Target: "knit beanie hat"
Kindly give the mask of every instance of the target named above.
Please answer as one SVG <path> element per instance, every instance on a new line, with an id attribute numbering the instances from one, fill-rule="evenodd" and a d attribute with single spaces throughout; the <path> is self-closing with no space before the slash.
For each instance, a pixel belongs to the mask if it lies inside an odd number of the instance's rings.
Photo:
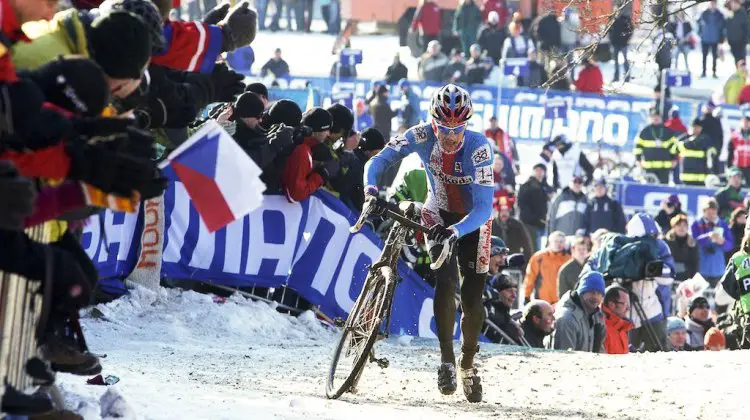
<path id="1" fill-rule="evenodd" d="M 500 291 L 518 286 L 512 282 L 509 277 L 501 273 L 500 273 L 490 278 L 489 285 L 496 290 Z"/>
<path id="2" fill-rule="evenodd" d="M 582 295 L 588 292 L 598 292 L 603 295 L 605 292 L 605 282 L 603 277 L 601 273 L 595 271 L 591 271 L 579 279 L 577 291 L 578 295 Z"/>
<path id="3" fill-rule="evenodd" d="M 709 302 L 708 301 L 705 297 L 701 296 L 697 296 L 690 301 L 689 308 L 689 314 L 692 314 L 693 310 L 697 308 L 699 305 L 708 306 L 709 306 Z"/>
<path id="4" fill-rule="evenodd" d="M 332 118 L 329 112 L 322 108 L 316 107 L 305 112 L 302 117 L 302 124 L 311 128 L 313 132 L 320 132 L 331 129 L 332 123 Z"/>
<path id="5" fill-rule="evenodd" d="M 239 96 L 234 105 L 233 116 L 237 118 L 260 118 L 263 112 L 264 108 L 263 102 L 257 94 L 250 92 L 245 92 Z"/>
<path id="6" fill-rule="evenodd" d="M 288 99 L 282 99 L 273 103 L 264 113 L 262 120 L 262 125 L 267 128 L 273 125 L 282 123 L 291 127 L 297 127 L 300 125 L 302 117 L 302 112 L 298 104 Z"/>
<path id="7" fill-rule="evenodd" d="M 263 97 L 268 98 L 269 92 L 268 93 L 268 88 L 262 83 L 258 82 L 254 82 L 247 85 L 245 89 L 245 92 L 252 92 L 257 94 Z"/>
<path id="8" fill-rule="evenodd" d="M 327 111 L 331 114 L 333 122 L 331 129 L 332 132 L 337 132 L 341 131 L 347 134 L 352 129 L 354 122 L 354 117 L 352 111 L 342 104 L 336 103 L 327 108 Z"/>
<path id="9" fill-rule="evenodd" d="M 359 147 L 363 151 L 367 151 L 382 150 L 385 146 L 385 138 L 379 130 L 372 128 L 367 128 L 361 133 Z"/>
<path id="10" fill-rule="evenodd" d="M 724 335 L 722 331 L 715 327 L 711 327 L 706 333 L 704 337 L 704 347 L 707 349 L 714 346 L 719 346 L 726 349 L 726 340 Z"/>
<path id="11" fill-rule="evenodd" d="M 132 13 L 142 20 L 149 32 L 153 54 L 158 54 L 166 51 L 166 41 L 164 35 L 164 22 L 156 5 L 149 0 L 105 0 L 99 7 L 99 11 L 100 15 L 104 15 L 109 14 L 115 11 L 124 11 Z"/>
<path id="12" fill-rule="evenodd" d="M 667 336 L 673 332 L 680 330 L 687 330 L 685 322 L 680 318 L 672 316 L 667 319 L 666 330 L 665 329 Z"/>
<path id="13" fill-rule="evenodd" d="M 509 251 L 505 243 L 501 238 L 496 236 L 492 236 L 491 239 L 491 253 L 490 251 L 491 256 L 494 256 L 503 254 L 507 254 Z"/>
<path id="14" fill-rule="evenodd" d="M 131 13 L 123 11 L 116 11 L 95 19 L 88 30 L 87 39 L 89 46 L 89 52 L 93 60 L 102 67 L 106 75 L 112 78 L 121 79 L 141 79 L 143 70 L 151 55 L 151 40 L 147 28 L 141 19 Z"/>
<path id="15" fill-rule="evenodd" d="M 84 57 L 72 57 L 64 58 L 62 56 L 27 74 L 43 92 L 47 101 L 78 115 L 92 117 L 100 114 L 109 102 L 109 90 L 104 73 L 100 66 L 94 62 Z"/>

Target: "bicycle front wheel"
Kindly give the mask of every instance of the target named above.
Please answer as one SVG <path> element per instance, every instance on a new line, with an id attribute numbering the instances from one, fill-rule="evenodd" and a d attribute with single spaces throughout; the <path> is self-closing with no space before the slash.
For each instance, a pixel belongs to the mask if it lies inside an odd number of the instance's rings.
<path id="1" fill-rule="evenodd" d="M 392 274 L 391 267 L 382 267 L 375 272 L 369 274 L 365 282 L 365 287 L 360 294 L 345 324 L 339 341 L 334 351 L 326 386 L 326 394 L 328 398 L 335 399 L 350 390 L 360 375 L 374 345 L 386 312 L 392 298 L 392 287 L 388 287 Z"/>

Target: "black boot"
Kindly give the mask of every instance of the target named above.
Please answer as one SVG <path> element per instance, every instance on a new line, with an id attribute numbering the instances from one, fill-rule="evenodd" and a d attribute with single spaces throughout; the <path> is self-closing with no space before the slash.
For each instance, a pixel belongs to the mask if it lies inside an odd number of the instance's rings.
<path id="1" fill-rule="evenodd" d="M 1 408 L 2 412 L 14 415 L 26 416 L 46 413 L 53 410 L 53 405 L 50 399 L 41 395 L 29 395 L 19 391 L 11 386 L 6 384 L 5 391 L 2 397 Z"/>
<path id="2" fill-rule="evenodd" d="M 37 357 L 33 357 L 27 361 L 25 368 L 28 375 L 37 381 L 38 384 L 43 385 L 50 385 L 54 383 L 55 375 L 47 363 Z"/>

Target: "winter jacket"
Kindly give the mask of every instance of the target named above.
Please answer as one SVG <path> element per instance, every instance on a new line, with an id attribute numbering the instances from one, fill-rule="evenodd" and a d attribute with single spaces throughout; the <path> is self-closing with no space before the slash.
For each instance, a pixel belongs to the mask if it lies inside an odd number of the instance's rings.
<path id="1" fill-rule="evenodd" d="M 492 235 L 499 237 L 504 241 L 511 253 L 523 253 L 526 261 L 531 259 L 533 252 L 532 240 L 528 231 L 522 222 L 512 217 L 507 220 L 505 223 L 498 217 L 493 220 L 492 227 Z"/>
<path id="2" fill-rule="evenodd" d="M 519 161 L 519 157 L 515 142 L 510 137 L 505 131 L 499 127 L 493 130 L 489 129 L 485 130 L 484 134 L 496 148 L 500 152 L 510 159 L 512 165 L 516 165 Z"/>
<path id="3" fill-rule="evenodd" d="M 291 202 L 299 202 L 305 200 L 319 188 L 324 185 L 324 180 L 321 175 L 313 170 L 312 147 L 319 144 L 318 140 L 312 137 L 304 138 L 303 143 L 296 146 L 287 160 L 282 176 L 282 185 L 287 199 Z"/>
<path id="4" fill-rule="evenodd" d="M 733 210 L 739 207 L 744 207 L 743 201 L 744 197 L 742 193 L 741 189 L 736 189 L 730 186 L 726 186 L 717 192 L 714 197 L 717 201 L 719 206 L 719 214 L 724 220 L 728 220 Z"/>
<path id="5" fill-rule="evenodd" d="M 413 90 L 410 87 L 406 94 L 402 95 L 402 99 L 405 99 L 405 103 L 407 108 L 409 112 L 404 112 L 402 116 L 407 127 L 411 127 L 420 123 L 421 119 L 421 101 L 419 97 Z"/>
<path id="6" fill-rule="evenodd" d="M 633 34 L 633 25 L 631 16 L 624 14 L 619 14 L 612 24 L 609 33 L 610 41 L 613 47 L 619 48 L 626 47 Z"/>
<path id="7" fill-rule="evenodd" d="M 560 34 L 561 45 L 569 48 L 577 45 L 580 28 L 580 19 L 562 19 L 560 22 L 561 33 Z"/>
<path id="8" fill-rule="evenodd" d="M 579 143 L 573 143 L 563 148 L 556 150 L 553 155 L 554 165 L 551 175 L 553 180 L 552 185 L 556 188 L 561 188 L 569 185 L 573 178 L 577 176 L 584 178 L 585 185 L 589 185 L 593 177 L 594 168 L 586 156 L 582 151 Z"/>
<path id="9" fill-rule="evenodd" d="M 417 8 L 411 26 L 411 30 L 417 30 L 420 26 L 425 36 L 438 37 L 442 29 L 442 19 L 440 7 L 433 1 L 428 0 L 421 6 Z"/>
<path id="10" fill-rule="evenodd" d="M 501 28 L 495 25 L 486 24 L 480 28 L 477 41 L 483 51 L 486 51 L 488 56 L 492 59 L 493 64 L 497 64 L 502 57 L 502 48 L 507 35 Z"/>
<path id="11" fill-rule="evenodd" d="M 508 9 L 504 5 L 505 1 L 501 0 L 485 0 L 482 9 L 482 21 L 487 22 L 489 14 L 493 11 L 497 12 L 500 18 L 499 23 L 500 25 L 504 25 L 509 17 L 509 13 Z"/>
<path id="12" fill-rule="evenodd" d="M 473 0 L 466 3 L 461 3 L 456 10 L 454 16 L 452 29 L 454 33 L 459 33 L 463 44 L 464 40 L 466 45 L 470 45 L 475 43 L 478 32 L 482 22 L 482 12 Z"/>
<path id="13" fill-rule="evenodd" d="M 728 148 L 728 156 L 727 161 L 729 165 L 738 167 L 739 168 L 746 168 L 750 167 L 750 130 L 743 130 L 739 129 L 732 132 Z"/>
<path id="14" fill-rule="evenodd" d="M 707 8 L 701 15 L 698 21 L 700 38 L 703 44 L 718 44 L 723 40 L 725 31 L 725 19 L 723 14 L 717 9 L 713 10 Z"/>
<path id="15" fill-rule="evenodd" d="M 603 349 L 602 345 L 605 338 L 605 328 L 601 312 L 598 308 L 591 315 L 585 312 L 581 298 L 575 290 L 563 296 L 557 304 L 555 313 L 556 317 L 552 343 L 554 349 L 563 350 L 571 349 L 576 351 L 593 352 L 601 352 Z"/>
<path id="16" fill-rule="evenodd" d="M 665 233 L 671 229 L 671 219 L 681 214 L 686 214 L 679 205 L 678 207 L 674 209 L 673 213 L 667 214 L 662 208 L 654 219 L 661 228 L 662 233 Z"/>
<path id="17" fill-rule="evenodd" d="M 580 273 L 584 269 L 584 264 L 579 263 L 575 258 L 572 258 L 562 265 L 558 274 L 557 285 L 557 294 L 560 299 L 565 293 L 576 289 Z"/>
<path id="18" fill-rule="evenodd" d="M 641 131 L 634 142 L 634 154 L 637 160 L 641 161 L 642 167 L 646 170 L 656 170 L 671 169 L 677 157 L 677 150 L 674 146 L 677 141 L 677 133 L 661 125 L 654 125 L 650 124 Z"/>
<path id="19" fill-rule="evenodd" d="M 150 63 L 172 69 L 207 74 L 212 72 L 219 56 L 222 52 L 223 32 L 219 26 L 205 24 L 200 22 L 168 21 L 164 25 L 164 35 L 168 45 L 165 53 L 152 56 Z M 234 51 L 240 52 L 240 49 Z"/>
<path id="20" fill-rule="evenodd" d="M 577 193 L 573 192 L 569 187 L 565 187 L 557 196 L 554 200 L 550 208 L 548 220 L 548 232 L 561 231 L 567 236 L 574 236 L 578 230 L 586 228 L 586 218 L 587 200 L 586 196 L 583 192 Z"/>
<path id="21" fill-rule="evenodd" d="M 466 63 L 465 72 L 465 77 L 464 79 L 466 84 L 484 84 L 489 72 L 487 67 L 492 67 L 491 63 L 488 58 L 481 57 L 478 59 L 471 59 Z"/>
<path id="22" fill-rule="evenodd" d="M 364 173 L 364 166 L 367 160 L 367 156 L 359 149 L 352 151 L 338 149 L 336 153 L 340 163 L 340 173 L 331 183 L 339 194 L 339 198 L 343 202 L 351 209 L 357 212 L 361 212 L 364 201 L 364 187 L 363 183 Z"/>
<path id="23" fill-rule="evenodd" d="M 698 350 L 703 349 L 704 343 L 704 337 L 707 331 L 715 325 L 711 319 L 704 321 L 698 321 L 689 316 L 685 320 L 688 336 L 688 343 L 692 349 Z"/>
<path id="24" fill-rule="evenodd" d="M 680 179 L 684 184 L 704 186 L 706 177 L 711 173 L 711 168 L 708 163 L 715 165 L 718 160 L 718 155 L 717 150 L 712 147 L 712 141 L 702 133 L 698 136 L 684 136 L 682 140 L 676 144 L 677 150 L 682 160 L 682 165 L 680 173 Z"/>
<path id="25" fill-rule="evenodd" d="M 750 36 L 750 26 L 748 22 L 748 13 L 742 8 L 740 8 L 734 12 L 725 20 L 726 38 L 729 43 L 746 43 Z"/>
<path id="26" fill-rule="evenodd" d="M 518 194 L 518 199 L 519 215 L 522 222 L 528 225 L 542 229 L 546 228 L 547 212 L 549 201 L 545 185 L 539 182 L 536 178 L 530 177 L 528 181 L 521 185 Z"/>
<path id="27" fill-rule="evenodd" d="M 725 221 L 720 218 L 715 223 L 711 222 L 705 218 L 700 218 L 694 222 L 691 228 L 692 235 L 698 243 L 700 255 L 700 273 L 705 277 L 720 277 L 724 274 L 724 270 L 726 263 L 724 254 L 732 249 L 733 245 L 733 239 L 731 231 Z M 725 242 L 722 246 L 713 242 L 709 235 L 717 229 L 720 229 Z"/>
<path id="28" fill-rule="evenodd" d="M 601 71 L 597 65 L 593 64 L 586 64 L 579 74 L 578 78 L 575 82 L 576 90 L 579 92 L 584 92 L 602 94 L 603 92 L 603 77 Z"/>
<path id="29" fill-rule="evenodd" d="M 0 53 L 0 82 L 10 83 L 17 82 L 18 79 L 12 57 L 8 50 L 18 41 L 28 41 L 27 35 L 21 30 L 21 23 L 18 19 L 15 12 L 14 7 L 11 2 L 5 1 L 0 4 L 0 30 L 3 35 L 0 40 L 0 45 L 4 47 Z"/>
<path id="30" fill-rule="evenodd" d="M 86 39 L 87 26 L 93 18 L 86 12 L 80 12 L 74 9 L 69 9 L 56 14 L 51 22 L 43 21 L 31 22 L 24 25 L 24 33 L 30 38 L 32 42 L 23 42 L 15 44 L 12 50 L 13 62 L 18 69 L 35 69 L 53 60 L 58 56 L 79 55 L 89 57 L 88 45 Z"/>
<path id="31" fill-rule="evenodd" d="M 543 65 L 535 61 L 529 61 L 529 72 L 528 76 L 518 76 L 517 81 L 518 87 L 541 88 L 548 80 L 548 76 L 545 70 Z"/>
<path id="32" fill-rule="evenodd" d="M 557 294 L 557 277 L 560 269 L 567 261 L 571 259 L 570 255 L 564 252 L 555 253 L 548 249 L 536 252 L 528 262 L 524 280 L 524 295 L 529 302 L 533 290 L 538 289 L 536 295 L 537 299 L 541 299 L 553 304 L 559 300 Z"/>
<path id="33" fill-rule="evenodd" d="M 374 123 L 374 128 L 381 132 L 386 139 L 390 138 L 392 126 L 392 119 L 398 114 L 390 108 L 387 98 L 383 95 L 379 95 L 377 99 L 370 104 L 370 113 L 373 117 Z"/>
<path id="34" fill-rule="evenodd" d="M 504 40 L 502 51 L 502 55 L 504 59 L 515 58 L 527 58 L 529 52 L 536 50 L 531 40 L 523 35 L 519 35 L 515 37 L 509 37 Z"/>
<path id="35" fill-rule="evenodd" d="M 467 68 L 467 64 L 460 60 L 458 61 L 451 61 L 443 68 L 442 73 L 441 80 L 445 83 L 456 83 L 459 81 L 464 80 L 466 74 Z M 482 82 L 484 80 L 482 77 Z"/>
<path id="36" fill-rule="evenodd" d="M 510 309 L 500 302 L 498 292 L 489 286 L 484 289 L 483 303 L 486 319 L 492 322 L 512 339 L 515 343 L 519 343 L 519 330 L 515 321 L 511 318 Z M 485 335 L 492 343 L 499 343 L 503 341 L 503 336 L 493 328 L 489 328 Z"/>
<path id="37" fill-rule="evenodd" d="M 561 48 L 561 25 L 558 21 L 554 13 L 552 12 L 539 17 L 532 26 L 532 31 L 538 43 L 540 50 L 547 51 Z"/>
<path id="38" fill-rule="evenodd" d="M 273 161 L 277 154 L 271 147 L 266 136 L 265 131 L 261 128 L 251 128 L 240 121 L 235 121 L 235 133 L 233 137 L 239 146 L 250 156 L 260 169 L 265 170 Z"/>
<path id="39" fill-rule="evenodd" d="M 425 81 L 442 82 L 443 69 L 448 65 L 449 61 L 448 57 L 442 53 L 433 56 L 427 53 L 422 55 L 419 64 L 419 73 L 421 80 Z"/>
<path id="40" fill-rule="evenodd" d="M 731 76 L 725 83 L 723 91 L 724 95 L 724 101 L 726 104 L 735 105 L 739 103 L 739 97 L 742 90 L 746 86 L 745 79 L 745 75 L 738 72 Z"/>
<path id="41" fill-rule="evenodd" d="M 738 105 L 742 105 L 750 103 L 750 85 L 747 85 L 741 89 L 737 102 Z"/>
<path id="42" fill-rule="evenodd" d="M 611 232 L 621 233 L 625 233 L 626 219 L 621 204 L 616 200 L 614 200 L 608 196 L 602 197 L 593 197 L 589 200 L 586 213 L 586 218 L 587 232 L 592 233 L 603 228 Z"/>
<path id="43" fill-rule="evenodd" d="M 276 60 L 272 58 L 267 61 L 261 68 L 261 77 L 265 77 L 269 71 L 273 74 L 275 78 L 281 78 L 285 77 L 289 75 L 290 71 L 289 67 L 286 61 L 282 59 Z"/>
<path id="44" fill-rule="evenodd" d="M 677 133 L 687 133 L 687 129 L 684 124 L 679 117 L 668 118 L 664 123 L 665 127 L 669 128 Z"/>
<path id="45" fill-rule="evenodd" d="M 683 281 L 693 277 L 699 270 L 700 255 L 696 240 L 688 233 L 685 237 L 678 237 L 674 230 L 669 230 L 665 236 L 665 241 L 668 245 L 675 262 L 675 280 L 679 281 Z"/>
<path id="46" fill-rule="evenodd" d="M 720 119 L 716 117 L 712 114 L 704 113 L 701 119 L 703 124 L 703 129 L 702 133 L 708 136 L 712 141 L 713 146 L 717 151 L 721 151 L 723 148 L 723 139 L 724 137 L 722 125 Z"/>
<path id="47" fill-rule="evenodd" d="M 685 21 L 681 22 L 671 21 L 666 26 L 667 31 L 671 33 L 673 37 L 676 41 L 678 46 L 690 43 L 690 35 L 693 30 L 691 23 Z M 682 33 L 678 33 L 680 25 L 681 23 L 681 27 Z"/>
<path id="48" fill-rule="evenodd" d="M 397 84 L 399 80 L 408 78 L 408 68 L 400 61 L 389 66 L 386 71 L 385 78 L 385 83 L 389 85 Z"/>
<path id="49" fill-rule="evenodd" d="M 604 342 L 604 349 L 607 354 L 625 354 L 629 353 L 629 341 L 628 332 L 634 328 L 633 323 L 626 319 L 621 318 L 612 312 L 606 305 L 602 304 L 601 308 L 603 313 L 606 329 L 606 336 Z"/>
<path id="50" fill-rule="evenodd" d="M 734 223 L 730 228 L 734 241 L 732 249 L 729 252 L 725 253 L 725 258 L 728 262 L 735 253 L 739 252 L 744 234 L 746 224 Z"/>
<path id="51" fill-rule="evenodd" d="M 540 330 L 532 323 L 530 319 L 526 319 L 521 323 L 521 327 L 523 331 L 525 340 L 527 341 L 532 348 L 545 348 L 544 341 L 545 336 L 544 332 Z"/>

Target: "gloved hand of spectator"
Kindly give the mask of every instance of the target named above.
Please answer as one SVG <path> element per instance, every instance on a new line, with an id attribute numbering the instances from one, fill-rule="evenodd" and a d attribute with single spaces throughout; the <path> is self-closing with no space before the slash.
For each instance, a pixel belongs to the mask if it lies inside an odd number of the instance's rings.
<path id="1" fill-rule="evenodd" d="M 135 125 L 134 119 L 111 117 L 93 117 L 91 118 L 77 118 L 72 120 L 72 126 L 73 134 L 86 137 L 105 136 L 127 132 L 127 128 Z"/>
<path id="2" fill-rule="evenodd" d="M 294 130 L 290 127 L 288 127 L 283 124 L 273 125 L 267 136 L 268 141 L 272 150 L 276 153 L 280 153 L 286 150 L 291 150 L 295 144 L 293 138 Z"/>
<path id="3" fill-rule="evenodd" d="M 24 228 L 24 219 L 33 213 L 36 196 L 36 191 L 32 181 L 20 176 L 16 168 L 11 162 L 0 160 L 0 198 L 0 229 L 13 230 L 20 230 Z"/>
<path id="4" fill-rule="evenodd" d="M 71 133 L 72 128 L 72 124 L 70 120 L 61 114 L 50 109 L 41 109 L 35 111 L 32 116 L 28 116 L 28 123 L 25 129 L 21 131 L 16 131 L 13 135 L 7 134 L 3 136 L 3 144 L 8 147 L 17 150 L 40 150 L 57 144 Z"/>
<path id="5" fill-rule="evenodd" d="M 212 102 L 233 102 L 236 96 L 244 91 L 244 84 L 242 83 L 244 76 L 229 69 L 225 63 L 220 63 L 215 65 L 214 69 L 209 78 L 212 90 Z"/>
<path id="6" fill-rule="evenodd" d="M 152 178 L 139 190 L 142 200 L 150 199 L 161 196 L 168 187 L 168 179 L 162 176 L 160 170 L 156 169 Z"/>
<path id="7" fill-rule="evenodd" d="M 340 166 L 338 160 L 333 159 L 323 162 L 317 161 L 313 163 L 313 170 L 321 175 L 325 181 L 337 176 L 340 170 Z"/>
<path id="8" fill-rule="evenodd" d="M 229 11 L 230 5 L 229 3 L 225 3 L 211 9 L 203 18 L 202 22 L 207 25 L 216 25 L 224 19 L 227 15 Z"/>
<path id="9" fill-rule="evenodd" d="M 249 45 L 254 40 L 257 30 L 257 15 L 255 10 L 249 8 L 249 2 L 243 1 L 232 8 L 224 18 L 218 25 L 222 30 L 223 35 L 222 50 L 226 52 L 231 51 L 243 46 Z"/>
<path id="10" fill-rule="evenodd" d="M 69 179 L 85 182 L 101 190 L 105 193 L 117 195 L 123 197 L 131 197 L 133 192 L 141 189 L 152 177 L 156 164 L 149 159 L 135 157 L 122 153 L 114 152 L 101 143 L 91 145 L 80 142 L 67 142 L 66 150 L 71 162 L 71 167 L 68 175 Z"/>
<path id="11" fill-rule="evenodd" d="M 313 161 L 326 162 L 334 159 L 332 152 L 328 146 L 324 143 L 320 143 L 315 145 L 311 148 L 311 153 Z"/>

